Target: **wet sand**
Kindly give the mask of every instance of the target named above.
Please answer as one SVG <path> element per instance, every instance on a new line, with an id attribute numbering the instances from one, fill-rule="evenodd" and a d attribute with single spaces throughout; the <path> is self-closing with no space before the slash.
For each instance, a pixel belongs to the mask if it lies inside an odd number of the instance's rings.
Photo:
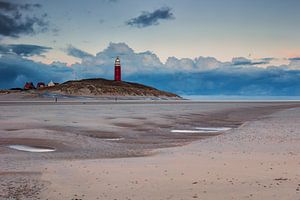
<path id="1" fill-rule="evenodd" d="M 296 199 L 299 195 L 300 174 L 299 151 L 300 135 L 299 131 L 300 103 L 238 103 L 154 102 L 149 103 L 113 102 L 68 103 L 54 104 L 45 102 L 41 104 L 29 103 L 23 104 L 3 102 L 0 105 L 0 176 L 1 182 L 0 197 L 21 199 L 186 199 Z M 231 127 L 230 131 L 215 133 L 171 133 L 172 130 L 189 130 L 197 127 Z M 14 144 L 54 148 L 56 152 L 38 153 L 22 152 L 7 147 Z"/>

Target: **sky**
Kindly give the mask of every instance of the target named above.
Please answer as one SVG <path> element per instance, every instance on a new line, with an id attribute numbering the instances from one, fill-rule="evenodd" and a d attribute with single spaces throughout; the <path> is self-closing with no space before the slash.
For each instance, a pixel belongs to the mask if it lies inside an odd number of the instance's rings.
<path id="1" fill-rule="evenodd" d="M 53 79 L 57 81 L 64 81 L 71 79 L 101 77 L 111 78 L 114 57 L 120 56 L 125 76 L 130 80 L 145 82 L 156 87 L 183 93 L 210 94 L 214 92 L 230 94 L 242 94 L 251 93 L 250 89 L 256 94 L 277 95 L 300 95 L 298 76 L 300 67 L 300 11 L 300 1 L 296 0 L 181 0 L 65 0 L 0 0 L 0 79 L 0 88 L 20 86 L 24 81 L 35 81 Z M 170 79 L 170 74 L 181 74 L 194 79 L 191 90 L 182 88 L 185 84 L 182 79 L 171 80 L 180 83 L 178 88 L 160 83 Z M 246 88 L 232 89 L 229 74 L 239 75 L 248 75 L 251 80 L 244 85 L 250 88 L 248 92 Z M 219 75 L 211 77 L 199 90 L 198 85 L 209 71 Z M 259 71 L 262 80 L 273 79 L 263 84 L 257 79 Z M 273 70 L 281 71 L 274 79 Z M 42 72 L 50 74 L 46 77 Z"/>

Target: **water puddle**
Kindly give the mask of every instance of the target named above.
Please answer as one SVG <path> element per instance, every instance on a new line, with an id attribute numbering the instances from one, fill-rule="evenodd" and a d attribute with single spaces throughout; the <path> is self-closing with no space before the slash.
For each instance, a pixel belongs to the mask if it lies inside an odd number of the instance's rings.
<path id="1" fill-rule="evenodd" d="M 195 129 L 204 131 L 209 132 L 219 132 L 231 130 L 233 128 L 227 127 L 196 127 Z"/>
<path id="2" fill-rule="evenodd" d="M 117 141 L 124 140 L 124 138 L 102 138 L 102 140 L 107 141 Z"/>
<path id="3" fill-rule="evenodd" d="M 215 133 L 227 131 L 231 129 L 232 128 L 226 127 L 197 127 L 193 130 L 171 130 L 172 133 Z"/>
<path id="4" fill-rule="evenodd" d="M 31 152 L 38 153 L 51 152 L 56 151 L 56 149 L 47 147 L 30 146 L 25 145 L 9 145 L 8 147 L 12 149 L 18 150 L 21 151 Z"/>

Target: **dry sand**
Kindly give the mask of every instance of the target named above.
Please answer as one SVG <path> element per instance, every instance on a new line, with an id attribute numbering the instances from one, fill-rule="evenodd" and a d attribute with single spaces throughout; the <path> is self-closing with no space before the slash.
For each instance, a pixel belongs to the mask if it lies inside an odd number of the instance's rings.
<path id="1" fill-rule="evenodd" d="M 191 199 L 300 199 L 300 107 L 299 103 L 219 103 L 173 102 L 157 103 L 126 102 L 120 103 L 107 102 L 51 104 L 47 103 L 33 104 L 5 103 L 1 102 L 0 110 L 0 198 L 25 199 Z M 201 134 L 171 133 L 171 129 L 190 129 L 196 127 L 225 127 L 234 128 L 222 134 Z M 9 143 L 56 148 L 57 152 L 45 153 L 32 153 L 19 151 L 8 148 Z"/>

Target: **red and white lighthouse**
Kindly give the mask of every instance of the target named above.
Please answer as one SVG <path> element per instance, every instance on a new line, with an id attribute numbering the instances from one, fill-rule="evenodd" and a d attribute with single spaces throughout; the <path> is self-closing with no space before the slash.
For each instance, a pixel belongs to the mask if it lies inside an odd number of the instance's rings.
<path id="1" fill-rule="evenodd" d="M 115 61 L 115 71 L 114 80 L 117 81 L 121 81 L 121 66 L 119 57 L 117 57 Z"/>

